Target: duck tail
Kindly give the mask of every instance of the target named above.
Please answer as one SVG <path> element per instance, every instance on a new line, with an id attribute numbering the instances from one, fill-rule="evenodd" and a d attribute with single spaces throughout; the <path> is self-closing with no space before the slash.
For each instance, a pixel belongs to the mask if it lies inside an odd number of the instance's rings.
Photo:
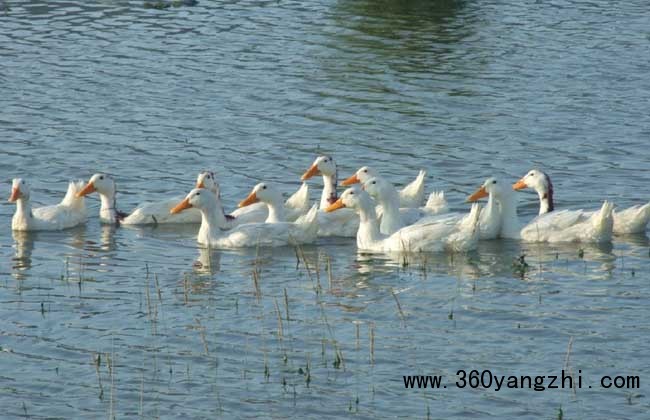
<path id="1" fill-rule="evenodd" d="M 605 242 L 611 240 L 613 232 L 613 212 L 614 206 L 612 202 L 604 201 L 601 209 L 592 216 L 592 224 L 595 229 L 596 235 L 600 238 L 599 242 Z"/>
<path id="2" fill-rule="evenodd" d="M 426 171 L 420 170 L 416 178 L 410 183 L 403 188 L 400 192 L 400 196 L 402 197 L 406 196 L 413 197 L 414 202 L 412 203 L 412 207 L 418 207 L 422 205 L 424 194 L 424 182 L 426 174 Z"/>
<path id="3" fill-rule="evenodd" d="M 70 207 L 76 210 L 81 211 L 85 211 L 85 201 L 84 197 L 77 197 L 77 193 L 78 193 L 85 187 L 85 182 L 77 180 L 79 181 L 70 181 L 66 194 L 61 202 L 61 205 Z"/>
<path id="4" fill-rule="evenodd" d="M 479 231 L 478 227 L 480 218 L 481 211 L 481 207 L 479 203 L 473 203 L 469 214 L 463 219 L 462 224 L 462 228 L 474 234 Z"/>
<path id="5" fill-rule="evenodd" d="M 429 196 L 426 203 L 425 208 L 429 210 L 435 214 L 439 214 L 444 213 L 448 211 L 448 203 L 446 199 L 444 191 L 433 191 Z"/>
<path id="6" fill-rule="evenodd" d="M 309 208 L 309 187 L 307 183 L 302 183 L 301 187 L 288 198 L 285 203 L 285 207 L 303 211 L 306 212 Z"/>
<path id="7" fill-rule="evenodd" d="M 614 232 L 617 234 L 623 234 L 644 233 L 650 220 L 650 203 L 646 203 L 645 205 L 639 205 L 614 213 Z"/>

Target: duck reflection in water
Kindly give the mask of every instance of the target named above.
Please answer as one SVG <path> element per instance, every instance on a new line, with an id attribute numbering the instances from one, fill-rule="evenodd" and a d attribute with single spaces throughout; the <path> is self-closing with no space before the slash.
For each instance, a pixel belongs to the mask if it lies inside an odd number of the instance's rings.
<path id="1" fill-rule="evenodd" d="M 359 274 L 363 277 L 393 273 L 400 271 L 418 273 L 424 277 L 433 277 L 441 275 L 467 279 L 502 276 L 509 277 L 513 275 L 528 279 L 535 279 L 538 273 L 553 271 L 560 269 L 564 272 L 567 264 L 574 264 L 579 261 L 587 263 L 590 274 L 596 277 L 610 274 L 616 267 L 617 256 L 613 254 L 613 247 L 611 243 L 595 244 L 582 244 L 566 243 L 550 244 L 538 243 L 532 244 L 511 240 L 495 240 L 493 241 L 480 241 L 477 251 L 468 253 L 378 253 L 358 252 L 352 266 L 355 270 L 354 278 L 359 279 Z M 514 261 L 520 261 L 523 255 L 527 268 L 524 276 L 515 266 Z M 636 245 L 648 243 L 647 237 L 626 238 L 637 249 Z M 585 275 L 584 268 L 579 270 L 582 275 Z"/>
<path id="2" fill-rule="evenodd" d="M 116 242 L 115 238 L 116 226 L 114 225 L 103 224 L 101 227 L 100 244 L 100 250 L 107 252 L 116 250 Z"/>
<path id="3" fill-rule="evenodd" d="M 13 230 L 12 234 L 14 241 L 15 256 L 12 260 L 12 275 L 18 280 L 24 280 L 26 277 L 23 272 L 30 269 L 32 266 L 32 258 L 31 258 L 37 233 L 26 231 L 19 231 Z"/>
<path id="4" fill-rule="evenodd" d="M 193 270 L 198 274 L 206 274 L 213 275 L 220 271 L 220 264 L 221 254 L 216 250 L 209 247 L 199 247 L 199 256 L 197 260 L 193 262 Z"/>

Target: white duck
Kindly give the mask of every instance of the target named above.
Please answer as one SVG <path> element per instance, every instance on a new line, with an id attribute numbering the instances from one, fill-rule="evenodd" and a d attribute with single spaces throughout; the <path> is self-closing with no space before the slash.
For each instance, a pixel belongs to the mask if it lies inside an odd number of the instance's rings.
<path id="1" fill-rule="evenodd" d="M 513 190 L 495 178 L 489 178 L 478 190 L 468 198 L 468 201 L 474 201 L 490 195 L 496 200 L 499 206 L 501 217 L 501 226 L 499 237 L 503 238 L 518 239 L 528 242 L 574 242 L 597 243 L 611 241 L 613 221 L 612 215 L 613 205 L 609 202 L 605 201 L 598 212 L 585 212 L 581 210 L 573 211 L 562 211 L 540 215 L 522 228 L 517 215 L 517 199 Z"/>
<path id="2" fill-rule="evenodd" d="M 309 188 L 306 183 L 302 183 L 299 189 L 295 192 L 282 204 L 284 213 L 287 221 L 294 221 L 309 211 L 310 207 L 309 192 Z M 249 223 L 256 223 L 263 222 L 269 218 L 269 208 L 264 202 L 257 202 L 250 205 L 239 207 L 228 215 L 234 218 L 234 226 Z"/>
<path id="3" fill-rule="evenodd" d="M 367 192 L 350 188 L 343 193 L 339 199 L 328 207 L 325 211 L 332 212 L 342 208 L 354 208 L 360 215 L 360 225 L 357 234 L 357 247 L 361 250 L 387 252 L 401 252 L 405 251 L 422 252 L 438 252 L 447 250 L 458 252 L 467 251 L 476 248 L 478 237 L 478 222 L 480 210 L 480 206 L 474 205 L 467 217 L 461 220 L 441 221 L 404 227 L 390 235 L 381 234 L 374 204 Z"/>
<path id="4" fill-rule="evenodd" d="M 175 223 L 201 223 L 201 214 L 198 210 L 190 211 L 180 215 L 171 215 L 169 211 L 181 198 L 173 198 L 141 205 L 128 214 L 118 210 L 116 204 L 116 197 L 117 191 L 115 181 L 109 174 L 99 173 L 93 175 L 85 186 L 77 195 L 81 197 L 95 192 L 99 194 L 101 203 L 100 212 L 100 222 L 107 224 L 139 225 L 150 224 Z M 203 171 L 197 177 L 196 187 L 209 189 L 215 194 L 219 195 L 219 187 L 213 172 Z M 227 228 L 234 224 L 231 218 L 226 218 L 227 223 L 222 228 Z"/>
<path id="5" fill-rule="evenodd" d="M 414 180 L 399 191 L 399 208 L 418 208 L 422 206 L 424 195 L 424 180 L 426 175 L 426 171 L 420 170 L 418 175 Z M 364 166 L 359 169 L 351 176 L 342 182 L 341 185 L 348 186 L 358 183 L 364 183 L 369 179 L 375 177 L 379 177 L 379 173 L 367 166 Z"/>
<path id="6" fill-rule="evenodd" d="M 380 232 L 389 235 L 406 226 L 413 224 L 426 217 L 446 212 L 448 209 L 446 201 L 444 198 L 444 193 L 433 193 L 428 202 L 433 208 L 424 207 L 416 208 L 399 208 L 400 201 L 398 192 L 394 186 L 384 178 L 378 177 L 372 177 L 363 183 L 363 188 L 375 201 L 380 206 L 376 210 L 381 212 Z"/>
<path id="7" fill-rule="evenodd" d="M 548 175 L 540 170 L 534 169 L 530 171 L 512 186 L 516 190 L 521 190 L 527 188 L 533 188 L 538 194 L 540 203 L 539 216 L 554 211 L 553 190 L 553 185 Z M 614 211 L 613 218 L 614 222 L 613 227 L 614 234 L 626 234 L 641 233 L 645 232 L 650 218 L 650 202 L 643 205 L 637 205 L 621 211 Z"/>
<path id="8" fill-rule="evenodd" d="M 322 237 L 336 236 L 347 237 L 355 237 L 359 226 L 359 219 L 353 209 L 341 210 L 335 213 L 325 212 L 326 208 L 338 199 L 337 190 L 337 167 L 332 157 L 328 156 L 318 156 L 309 169 L 302 175 L 301 180 L 305 181 L 317 175 L 321 175 L 323 180 L 323 189 L 320 202 L 318 215 L 319 223 L 319 230 L 318 235 Z"/>
<path id="9" fill-rule="evenodd" d="M 202 215 L 202 221 L 197 238 L 198 243 L 217 248 L 234 248 L 264 246 L 282 246 L 313 242 L 317 236 L 318 226 L 316 205 L 309 212 L 294 222 L 253 223 L 240 225 L 225 233 L 220 227 L 224 217 L 218 197 L 211 191 L 204 189 L 193 189 L 186 198 L 169 211 L 176 214 L 190 208 L 196 208 L 200 210 Z M 264 188 L 265 184 L 258 184 L 251 195 L 241 203 L 258 200 L 274 206 L 276 210 L 282 208 L 280 194 L 271 188 Z M 281 217 L 278 213 L 274 213 L 276 217 Z M 255 199 L 249 199 L 254 194 Z"/>
<path id="10" fill-rule="evenodd" d="M 454 221 L 458 222 L 468 215 L 459 212 L 447 213 L 447 203 L 442 192 L 436 192 L 432 193 L 425 207 L 418 209 L 399 209 L 399 215 L 402 220 L 398 220 L 394 187 L 387 181 L 376 178 L 371 178 L 364 183 L 364 189 L 381 204 L 383 214 L 381 219 L 382 227 L 386 222 L 387 226 L 381 233 L 385 233 L 401 225 L 422 224 L 444 221 L 448 223 Z M 490 194 L 486 207 L 481 210 L 479 221 L 480 240 L 488 240 L 498 238 L 501 228 L 501 214 L 500 209 L 494 197 Z M 386 197 L 394 197 L 389 201 Z"/>
<path id="11" fill-rule="evenodd" d="M 9 202 L 16 202 L 16 211 L 12 219 L 12 230 L 23 231 L 29 231 L 60 230 L 70 228 L 81 224 L 86 221 L 86 215 L 85 200 L 76 196 L 83 186 L 83 182 L 70 182 L 65 196 L 59 204 L 32 209 L 30 201 L 30 189 L 28 183 L 24 180 L 20 178 L 14 178 L 12 184 L 12 190 Z"/>

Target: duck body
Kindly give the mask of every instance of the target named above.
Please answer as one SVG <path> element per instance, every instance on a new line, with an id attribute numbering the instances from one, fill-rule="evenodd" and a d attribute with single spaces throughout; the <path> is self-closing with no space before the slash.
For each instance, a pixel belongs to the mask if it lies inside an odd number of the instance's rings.
<path id="1" fill-rule="evenodd" d="M 460 221 L 454 220 L 446 220 L 404 227 L 389 235 L 381 233 L 374 205 L 368 193 L 362 190 L 351 189 L 345 191 L 337 201 L 328 207 L 327 211 L 333 212 L 343 208 L 354 208 L 359 214 L 360 222 L 357 234 L 357 247 L 361 250 L 383 252 L 434 252 L 449 251 L 464 252 L 475 248 L 478 240 L 478 218 L 480 211 L 480 206 L 473 206 L 472 210 L 468 216 Z"/>
<path id="2" fill-rule="evenodd" d="M 517 199 L 512 189 L 495 178 L 488 178 L 480 188 L 468 198 L 468 201 L 475 201 L 490 194 L 497 203 L 501 220 L 498 237 L 520 240 L 527 242 L 546 242 L 550 243 L 569 242 L 599 243 L 611 241 L 613 222 L 613 205 L 606 201 L 598 212 L 592 214 L 580 210 L 556 212 L 540 215 L 524 226 L 520 224 L 517 212 Z"/>
<path id="3" fill-rule="evenodd" d="M 444 193 L 433 193 L 427 202 L 432 207 L 408 208 L 399 208 L 400 198 L 398 191 L 390 182 L 383 178 L 379 177 L 372 177 L 363 183 L 363 188 L 378 203 L 377 212 L 380 217 L 380 233 L 389 235 L 406 226 L 414 224 L 423 219 L 448 210 L 447 204 L 444 198 Z"/>
<path id="4" fill-rule="evenodd" d="M 273 247 L 312 243 L 317 239 L 318 221 L 316 216 L 317 210 L 315 206 L 307 214 L 294 222 L 258 223 L 242 224 L 224 233 L 215 231 L 203 222 L 197 237 L 197 242 L 217 248 L 239 248 L 263 246 L 268 247 Z"/>
<path id="5" fill-rule="evenodd" d="M 399 191 L 398 190 L 399 202 L 399 208 L 419 208 L 422 206 L 424 198 L 424 182 L 426 175 L 426 171 L 420 170 L 416 178 Z M 365 166 L 359 169 L 351 176 L 342 182 L 342 186 L 349 186 L 358 183 L 364 183 L 371 178 L 376 178 L 380 177 L 379 173 L 371 167 Z"/>
<path id="6" fill-rule="evenodd" d="M 139 206 L 130 213 L 118 211 L 116 198 L 117 188 L 114 180 L 109 174 L 95 173 L 85 186 L 77 195 L 84 196 L 94 192 L 98 193 L 101 202 L 99 214 L 100 222 L 104 224 L 140 225 L 186 223 L 201 223 L 201 212 L 193 208 L 180 214 L 171 214 L 170 210 L 184 197 L 172 198 L 154 202 L 145 203 Z M 209 189 L 219 195 L 219 186 L 212 171 L 202 171 L 197 177 L 196 188 Z M 226 217 L 223 228 L 229 228 L 234 223 Z"/>
<path id="7" fill-rule="evenodd" d="M 171 215 L 170 210 L 184 197 L 180 196 L 156 202 L 145 203 L 139 206 L 130 213 L 119 218 L 119 223 L 126 225 L 170 224 L 177 223 L 201 223 L 201 212 L 195 209 L 191 209 L 187 212 L 176 215 Z M 113 218 L 109 217 L 101 220 L 105 223 L 114 223 Z"/>
<path id="8" fill-rule="evenodd" d="M 356 233 L 359 227 L 359 218 L 353 210 L 349 209 L 342 209 L 338 212 L 334 213 L 329 213 L 319 209 L 317 214 L 319 227 L 318 236 L 321 237 L 346 237 L 351 238 L 356 237 Z"/>
<path id="9" fill-rule="evenodd" d="M 183 201 L 175 206 L 171 211 L 175 214 L 194 207 L 201 212 L 202 218 L 201 226 L 197 236 L 197 242 L 216 248 L 237 248 L 263 246 L 268 246 L 272 247 L 310 243 L 316 240 L 318 228 L 317 210 L 315 206 L 305 215 L 298 218 L 295 222 L 277 221 L 244 224 L 234 227 L 227 232 L 219 227 L 225 223 L 221 220 L 224 216 L 220 209 L 219 198 L 210 190 L 193 189 Z M 269 209 L 269 213 L 273 216 L 273 209 Z"/>
<path id="10" fill-rule="evenodd" d="M 554 198 L 554 189 L 550 178 L 546 173 L 534 168 L 513 185 L 513 189 L 520 190 L 527 188 L 531 188 L 537 192 L 539 199 L 539 217 L 548 214 L 560 213 L 555 211 Z M 613 221 L 612 234 L 621 235 L 645 232 L 650 218 L 650 203 L 634 206 L 621 211 L 613 211 L 612 217 Z M 583 221 L 596 215 L 599 211 L 567 210 L 562 210 L 563 214 L 556 220 L 556 224 L 566 223 L 572 219 L 579 221 Z M 544 221 L 540 221 L 544 226 L 549 224 Z M 570 213 L 575 211 L 575 215 Z"/>
<path id="11" fill-rule="evenodd" d="M 645 233 L 650 219 L 650 203 L 642 205 L 635 205 L 623 210 L 613 210 L 613 235 L 623 235 Z M 590 216 L 594 215 L 595 211 L 584 212 L 585 216 Z M 545 213 L 549 215 L 554 213 Z"/>
<path id="12" fill-rule="evenodd" d="M 502 206 L 500 206 L 498 201 L 493 194 L 489 194 L 484 188 L 480 188 L 468 201 L 475 201 L 480 198 L 489 197 L 485 207 L 481 209 L 479 220 L 479 240 L 492 240 L 500 237 L 509 238 L 513 237 L 518 238 L 518 231 L 514 232 L 510 229 L 502 232 Z M 467 215 L 460 212 L 447 213 L 445 212 L 439 215 L 423 217 L 414 224 L 423 224 L 442 221 L 446 221 L 448 223 L 457 222 L 463 219 Z M 432 201 L 431 197 L 428 201 Z"/>
<path id="13" fill-rule="evenodd" d="M 528 242 L 582 242 L 597 243 L 610 242 L 613 234 L 613 204 L 605 201 L 599 211 L 586 212 L 582 210 L 565 210 L 539 215 L 521 230 L 521 239 Z"/>
<path id="14" fill-rule="evenodd" d="M 614 212 L 614 223 L 613 228 L 614 234 L 619 235 L 645 233 L 649 222 L 650 222 L 650 202 L 643 205 L 636 205 L 623 210 Z"/>
<path id="15" fill-rule="evenodd" d="M 77 193 L 83 188 L 83 182 L 70 182 L 65 196 L 59 204 L 41 207 L 33 209 L 30 202 L 30 190 L 27 182 L 19 178 L 15 178 L 12 183 L 12 193 L 9 201 L 16 203 L 16 211 L 12 218 L 12 230 L 21 231 L 50 231 L 68 229 L 83 224 L 86 220 L 86 216 L 85 199 L 77 197 Z"/>

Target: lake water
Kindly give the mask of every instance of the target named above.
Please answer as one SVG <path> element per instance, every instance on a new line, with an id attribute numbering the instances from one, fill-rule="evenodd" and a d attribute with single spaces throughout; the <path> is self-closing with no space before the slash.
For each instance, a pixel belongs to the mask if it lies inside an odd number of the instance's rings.
<path id="1" fill-rule="evenodd" d="M 196 7 L 145 8 L 141 1 L 3 1 L 0 6 L 0 194 L 9 197 L 11 177 L 22 176 L 31 181 L 33 201 L 39 204 L 58 202 L 68 180 L 107 170 L 118 178 L 120 208 L 127 210 L 144 201 L 186 194 L 200 169 L 216 170 L 226 202 L 233 206 L 260 180 L 276 182 L 286 194 L 298 188 L 300 176 L 320 152 L 334 155 L 342 177 L 369 163 L 397 184 L 405 184 L 422 168 L 427 170 L 427 192 L 444 188 L 453 209 L 465 210 L 464 198 L 491 174 L 513 182 L 533 166 L 544 168 L 553 178 L 557 208 L 595 208 L 606 198 L 623 207 L 650 200 L 650 12 L 647 1 L 457 1 L 445 0 L 201 1 Z M 612 246 L 537 246 L 505 241 L 485 242 L 471 255 L 433 255 L 421 258 L 358 254 L 353 239 L 328 239 L 304 248 L 298 265 L 294 248 L 207 252 L 194 243 L 197 226 L 114 229 L 98 225 L 98 201 L 92 196 L 88 225 L 63 232 L 12 234 L 9 221 L 15 207 L 3 200 L 0 210 L 0 405 L 7 418 L 254 418 L 316 418 L 354 416 L 361 418 L 647 418 L 649 409 L 650 243 L 645 235 L 614 239 Z M 496 375 L 560 375 L 563 368 L 583 377 L 583 389 L 515 390 L 456 389 L 458 369 L 489 369 Z M 405 390 L 403 375 L 443 375 L 447 390 Z M 640 375 L 641 389 L 601 389 L 601 375 Z M 532 219 L 537 207 L 537 195 L 522 192 L 520 215 Z M 520 274 L 511 262 L 524 252 L 530 269 Z M 310 183 L 316 201 L 322 183 Z"/>

